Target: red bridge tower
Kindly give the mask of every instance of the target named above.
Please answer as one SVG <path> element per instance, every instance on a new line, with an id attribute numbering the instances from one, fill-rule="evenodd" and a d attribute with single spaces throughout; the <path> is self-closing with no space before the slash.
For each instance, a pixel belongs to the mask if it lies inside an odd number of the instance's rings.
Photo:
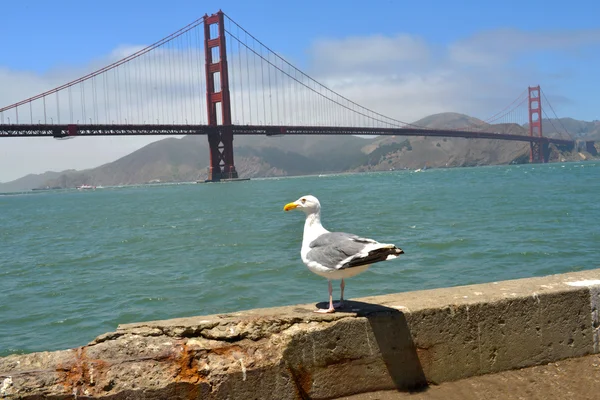
<path id="1" fill-rule="evenodd" d="M 529 116 L 529 135 L 542 138 L 542 121 L 541 98 L 541 94 L 540 85 L 533 87 L 529 87 L 529 100 L 528 104 Z M 540 142 L 530 142 L 530 163 L 543 163 L 547 162 L 548 148 L 548 144 Z"/>
<path id="2" fill-rule="evenodd" d="M 219 126 L 218 132 L 207 134 L 210 148 L 210 165 L 208 173 L 208 181 L 216 182 L 222 179 L 237 179 L 238 175 L 234 165 L 233 146 L 233 134 L 231 128 L 231 109 L 229 85 L 224 20 L 224 13 L 220 11 L 210 16 L 204 14 L 204 37 L 207 99 L 208 125 L 213 126 Z M 212 25 L 217 25 L 218 36 L 211 38 L 211 29 Z"/>

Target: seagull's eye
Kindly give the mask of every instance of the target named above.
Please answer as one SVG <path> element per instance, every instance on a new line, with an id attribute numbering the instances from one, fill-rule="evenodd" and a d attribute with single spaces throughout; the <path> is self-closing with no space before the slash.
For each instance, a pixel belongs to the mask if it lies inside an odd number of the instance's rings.
<path id="1" fill-rule="evenodd" d="M 306 199 L 304 198 L 302 198 L 301 201 L 303 204 L 306 203 Z"/>

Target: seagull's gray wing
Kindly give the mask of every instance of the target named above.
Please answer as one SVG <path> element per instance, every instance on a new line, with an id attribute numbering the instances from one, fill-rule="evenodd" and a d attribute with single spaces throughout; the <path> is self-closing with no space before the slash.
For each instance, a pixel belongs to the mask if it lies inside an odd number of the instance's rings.
<path id="1" fill-rule="evenodd" d="M 334 269 L 342 269 L 366 264 L 364 263 L 353 263 L 349 258 L 354 256 L 361 257 L 361 254 L 367 245 L 378 243 L 373 240 L 359 237 L 355 235 L 342 232 L 330 232 L 320 236 L 308 245 L 311 249 L 307 254 L 307 259 L 320 264 L 327 268 Z"/>

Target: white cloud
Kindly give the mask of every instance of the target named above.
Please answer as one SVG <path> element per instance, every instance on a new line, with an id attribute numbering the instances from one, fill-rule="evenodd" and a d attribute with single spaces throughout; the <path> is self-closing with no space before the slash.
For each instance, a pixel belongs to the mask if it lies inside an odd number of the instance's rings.
<path id="1" fill-rule="evenodd" d="M 484 119 L 491 116 L 511 102 L 527 87 L 541 82 L 550 85 L 567 78 L 563 66 L 539 65 L 532 63 L 514 65 L 524 55 L 550 54 L 564 59 L 566 55 L 574 57 L 583 49 L 595 48 L 600 52 L 600 30 L 550 31 L 536 31 L 530 32 L 514 29 L 498 29 L 478 33 L 442 47 L 428 43 L 417 36 L 401 35 L 394 37 L 379 37 L 318 40 L 311 50 L 312 74 L 330 85 L 336 90 L 368 107 L 401 120 L 410 122 L 437 112 L 450 111 L 466 113 Z M 553 93 L 551 100 L 567 104 L 570 100 L 560 93 Z"/>
<path id="2" fill-rule="evenodd" d="M 423 39 L 410 35 L 403 34 L 390 37 L 379 35 L 364 37 L 351 37 L 340 39 L 322 39 L 315 42 L 311 49 L 311 67 L 323 74 L 369 73 L 373 74 L 393 71 L 399 69 L 409 70 L 429 62 L 431 58 L 430 48 Z"/>
<path id="3" fill-rule="evenodd" d="M 600 29 L 593 29 L 573 31 L 540 31 L 530 32 L 514 29 L 497 29 L 476 34 L 470 37 L 452 44 L 449 48 L 449 56 L 452 61 L 462 64 L 468 64 L 488 66 L 506 63 L 518 55 L 528 52 L 553 51 L 571 52 L 583 46 L 600 44 Z"/>

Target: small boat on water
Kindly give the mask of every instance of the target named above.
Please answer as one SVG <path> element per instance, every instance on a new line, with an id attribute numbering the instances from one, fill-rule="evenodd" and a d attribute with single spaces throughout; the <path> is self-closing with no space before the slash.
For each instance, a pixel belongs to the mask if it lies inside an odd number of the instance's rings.
<path id="1" fill-rule="evenodd" d="M 83 184 L 77 187 L 78 190 L 95 190 L 96 188 L 95 186 Z"/>

